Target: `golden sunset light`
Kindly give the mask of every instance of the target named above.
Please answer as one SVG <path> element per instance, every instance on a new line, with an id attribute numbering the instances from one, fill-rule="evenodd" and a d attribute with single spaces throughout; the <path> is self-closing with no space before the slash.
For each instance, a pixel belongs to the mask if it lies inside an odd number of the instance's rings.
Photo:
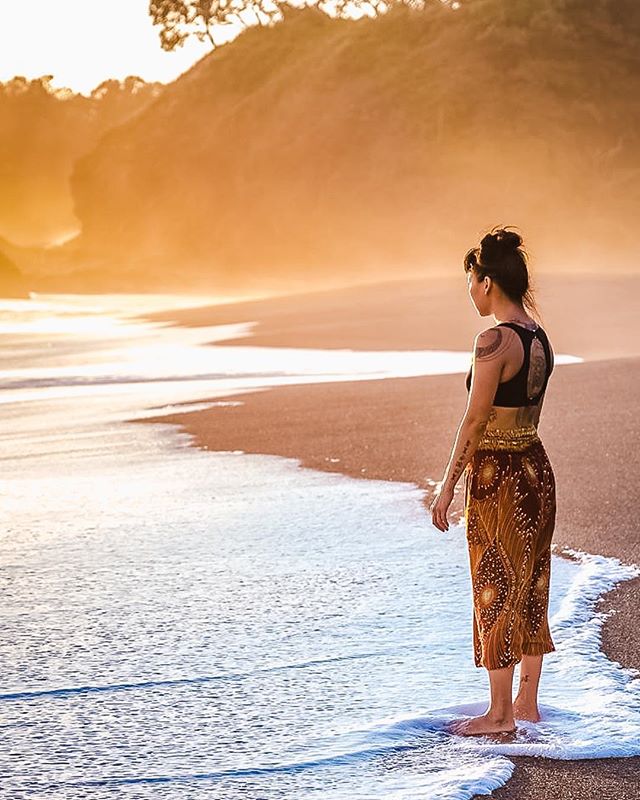
<path id="1" fill-rule="evenodd" d="M 149 800 L 633 800 L 640 772 L 640 535 L 638 531 L 640 320 L 637 221 L 640 217 L 640 4 L 634 0 L 172 0 L 0 0 L 0 518 L 2 776 L 8 797 L 115 798 Z"/>

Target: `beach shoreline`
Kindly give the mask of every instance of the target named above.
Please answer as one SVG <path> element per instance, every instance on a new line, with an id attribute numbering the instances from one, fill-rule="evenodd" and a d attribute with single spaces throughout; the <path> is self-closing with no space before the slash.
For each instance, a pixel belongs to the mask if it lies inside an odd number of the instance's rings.
<path id="1" fill-rule="evenodd" d="M 441 479 L 466 402 L 463 374 L 295 384 L 210 398 L 212 403 L 236 398 L 242 403 L 137 419 L 133 422 L 174 424 L 192 437 L 191 446 L 210 451 L 240 451 L 298 459 L 300 466 L 367 479 L 412 482 L 424 488 Z M 607 346 L 607 352 L 562 346 L 563 335 L 577 319 L 555 323 L 554 349 L 588 358 L 581 363 L 556 365 L 540 421 L 540 435 L 555 472 L 558 486 L 558 515 L 553 540 L 557 556 L 567 549 L 616 558 L 627 564 L 640 564 L 640 539 L 635 511 L 636 490 L 631 478 L 638 471 L 638 417 L 633 399 L 640 372 L 640 352 Z M 514 755 L 515 771 L 505 786 L 490 795 L 499 800 L 571 800 L 636 797 L 640 757 L 564 761 Z M 640 635 L 636 623 L 640 599 L 640 577 L 623 582 L 599 598 L 595 612 L 604 616 L 600 646 L 606 657 L 626 668 L 640 672 Z M 321 346 L 322 336 L 317 326 L 309 339 L 309 308 L 292 310 L 279 298 L 277 312 L 262 326 L 268 331 L 255 341 L 251 336 L 233 344 L 281 346 Z M 212 325 L 246 318 L 231 305 L 151 316 L 179 324 Z M 366 307 L 358 309 L 369 336 L 353 336 L 353 341 L 397 341 L 398 318 L 386 319 L 388 338 L 380 321 L 379 294 L 373 293 L 375 310 L 368 319 Z M 325 328 L 326 347 L 347 342 L 354 331 L 341 331 L 339 314 Z M 450 523 L 462 518 L 462 484 L 459 480 L 449 516 Z M 302 331 L 301 337 L 284 334 L 282 315 L 287 314 L 287 332 Z M 450 350 L 469 332 L 456 331 Z M 426 488 L 424 501 L 426 513 L 434 490 Z M 606 321 L 614 344 L 615 320 Z M 252 307 L 253 318 L 259 320 L 259 300 Z M 415 309 L 424 321 L 423 302 Z M 405 324 L 403 337 L 416 328 Z M 430 342 L 445 342 L 440 333 Z M 481 320 L 478 329 L 486 327 L 490 320 Z"/>

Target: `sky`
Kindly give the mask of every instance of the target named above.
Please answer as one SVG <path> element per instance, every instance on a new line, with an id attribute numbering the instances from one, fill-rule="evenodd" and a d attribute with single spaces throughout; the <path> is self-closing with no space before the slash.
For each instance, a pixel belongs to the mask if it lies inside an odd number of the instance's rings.
<path id="1" fill-rule="evenodd" d="M 171 53 L 161 50 L 158 28 L 154 27 L 148 12 L 148 0 L 0 0 L 0 81 L 4 82 L 18 75 L 31 79 L 53 74 L 51 85 L 55 88 L 68 87 L 77 92 L 88 95 L 92 89 L 108 78 L 121 79 L 135 74 L 147 81 L 171 82 L 212 49 L 210 43 L 201 43 L 193 36 Z M 215 28 L 214 39 L 218 45 L 235 38 L 243 27 L 238 25 L 226 25 Z M 357 17 L 369 12 L 354 8 L 349 15 Z M 305 5 L 308 0 L 287 0 L 292 5 Z M 327 8 L 332 8 L 331 1 L 327 0 Z"/>
<path id="2" fill-rule="evenodd" d="M 106 78 L 123 79 L 129 75 L 137 75 L 148 81 L 170 82 L 212 49 L 210 44 L 202 44 L 192 36 L 182 47 L 171 53 L 162 50 L 157 29 L 153 27 L 148 12 L 148 0 L 17 0 L 0 0 L 0 82 L 19 75 L 32 79 L 45 75 L 55 75 L 51 83 L 54 87 L 66 86 L 85 95 Z M 221 30 L 215 38 L 218 43 L 237 35 L 237 29 L 226 34 Z"/>

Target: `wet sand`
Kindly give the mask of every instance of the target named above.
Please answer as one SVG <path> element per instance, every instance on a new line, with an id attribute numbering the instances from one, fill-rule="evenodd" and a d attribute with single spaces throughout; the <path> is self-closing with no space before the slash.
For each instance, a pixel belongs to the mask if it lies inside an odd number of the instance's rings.
<path id="1" fill-rule="evenodd" d="M 628 300 L 635 297 L 634 278 L 539 277 L 538 303 L 556 354 L 566 353 L 588 359 L 583 363 L 556 365 L 545 398 L 539 430 L 556 475 L 558 510 L 554 542 L 559 552 L 564 547 L 615 557 L 626 563 L 640 563 L 640 533 L 637 519 L 640 424 L 637 399 L 640 380 L 640 316 Z M 298 458 L 302 467 L 342 473 L 356 478 L 415 482 L 425 488 L 425 515 L 433 493 L 425 481 L 441 479 L 467 399 L 463 373 L 450 375 L 283 386 L 236 396 L 243 404 L 161 416 L 139 422 L 175 422 L 194 437 L 194 445 L 209 450 L 238 450 Z M 210 325 L 254 321 L 254 335 L 222 344 L 363 349 L 470 349 L 474 334 L 493 323 L 492 318 L 479 319 L 467 296 L 463 277 L 445 281 L 403 281 L 304 295 L 147 315 L 143 318 L 185 325 Z M 530 757 L 512 757 L 517 769 L 506 786 L 492 793 L 499 800 L 580 800 L 639 797 L 640 758 L 563 761 Z M 636 625 L 640 606 L 640 578 L 625 583 L 601 598 L 597 610 L 609 613 L 603 628 L 602 649 L 613 661 L 640 670 L 640 631 Z M 462 480 L 448 518 L 458 522 L 462 513 Z"/>

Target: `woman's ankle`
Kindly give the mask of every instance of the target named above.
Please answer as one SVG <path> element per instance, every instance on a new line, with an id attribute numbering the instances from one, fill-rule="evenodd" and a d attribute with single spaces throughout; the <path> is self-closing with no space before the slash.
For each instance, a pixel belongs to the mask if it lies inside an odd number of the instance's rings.
<path id="1" fill-rule="evenodd" d="M 537 709 L 537 696 L 532 696 L 525 692 L 520 692 L 520 690 L 512 702 L 515 707 L 516 705 L 522 708 L 530 708 Z"/>
<path id="2" fill-rule="evenodd" d="M 489 708 L 486 713 L 486 716 L 492 721 L 498 723 L 511 723 L 514 721 L 513 710 L 513 705 L 508 707 L 494 708 Z"/>

